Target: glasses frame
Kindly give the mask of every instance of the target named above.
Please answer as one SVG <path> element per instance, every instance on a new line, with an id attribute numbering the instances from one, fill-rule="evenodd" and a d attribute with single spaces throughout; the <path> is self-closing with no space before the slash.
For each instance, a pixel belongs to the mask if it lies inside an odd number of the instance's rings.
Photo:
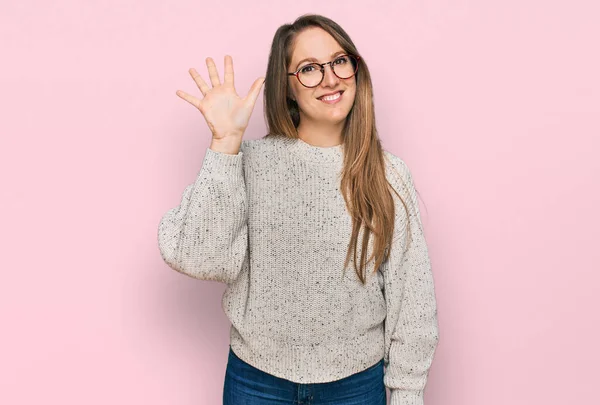
<path id="1" fill-rule="evenodd" d="M 301 85 L 308 88 L 313 88 L 319 86 L 322 82 L 325 75 L 324 71 L 326 65 L 330 65 L 330 67 L 335 76 L 341 79 L 348 79 L 356 75 L 359 67 L 360 56 L 355 55 L 351 54 L 341 54 L 337 56 L 331 61 L 324 63 L 312 62 L 308 64 L 304 65 L 299 68 L 295 72 L 287 73 L 288 76 L 295 76 Z M 342 56 L 349 56 L 355 58 L 356 62 L 356 67 L 354 72 L 352 76 L 345 78 L 343 78 L 337 75 L 334 68 L 331 64 L 335 61 Z M 318 84 L 312 86 L 308 86 L 303 83 L 299 78 L 299 74 L 300 70 L 311 64 L 315 64 L 320 66 L 320 70 L 322 77 Z"/>

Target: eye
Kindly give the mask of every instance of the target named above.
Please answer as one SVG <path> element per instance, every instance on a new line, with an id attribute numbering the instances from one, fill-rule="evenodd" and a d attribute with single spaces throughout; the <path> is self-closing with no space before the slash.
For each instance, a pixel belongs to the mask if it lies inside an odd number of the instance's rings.
<path id="1" fill-rule="evenodd" d="M 309 64 L 301 68 L 300 73 L 310 73 L 317 69 L 317 67 L 313 64 Z"/>
<path id="2" fill-rule="evenodd" d="M 334 64 L 338 65 L 340 64 L 344 64 L 348 62 L 348 57 L 344 55 L 334 60 Z"/>

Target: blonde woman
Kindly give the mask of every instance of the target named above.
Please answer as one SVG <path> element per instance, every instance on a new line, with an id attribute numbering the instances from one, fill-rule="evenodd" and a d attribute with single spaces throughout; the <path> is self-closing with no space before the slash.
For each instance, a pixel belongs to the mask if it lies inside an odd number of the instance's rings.
<path id="1" fill-rule="evenodd" d="M 423 405 L 423 393 L 438 341 L 438 323 L 433 278 L 416 193 L 409 169 L 400 158 L 383 149 L 376 131 L 371 78 L 366 64 L 346 32 L 335 21 L 319 15 L 305 15 L 277 29 L 271 48 L 266 75 L 256 80 L 245 98 L 236 94 L 232 58 L 226 55 L 223 83 L 212 58 L 206 58 L 211 87 L 191 68 L 190 72 L 203 95 L 202 99 L 178 90 L 177 94 L 201 111 L 213 135 L 195 182 L 184 190 L 180 205 L 166 212 L 159 224 L 158 239 L 162 259 L 172 268 L 194 278 L 226 283 L 221 305 L 231 323 L 229 355 L 223 393 L 224 405 L 281 404 L 386 405 L 386 387 L 390 389 L 392 405 Z M 263 82 L 267 135 L 257 140 L 242 139 Z"/>

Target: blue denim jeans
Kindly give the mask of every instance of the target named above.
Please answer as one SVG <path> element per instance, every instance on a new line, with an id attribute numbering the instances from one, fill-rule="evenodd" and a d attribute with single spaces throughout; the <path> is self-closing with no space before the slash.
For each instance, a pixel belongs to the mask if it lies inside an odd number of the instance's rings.
<path id="1" fill-rule="evenodd" d="M 224 384 L 223 405 L 386 405 L 386 389 L 383 383 L 384 369 L 383 358 L 376 364 L 362 371 L 339 380 L 323 383 L 297 383 L 274 376 L 256 368 L 239 358 L 230 348 Z"/>

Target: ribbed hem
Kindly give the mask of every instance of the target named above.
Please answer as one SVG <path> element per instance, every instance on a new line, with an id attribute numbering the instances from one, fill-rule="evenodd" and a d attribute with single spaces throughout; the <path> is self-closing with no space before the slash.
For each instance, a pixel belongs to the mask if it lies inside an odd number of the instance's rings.
<path id="1" fill-rule="evenodd" d="M 423 405 L 424 402 L 423 397 L 423 390 L 415 391 L 413 390 L 411 391 L 396 389 L 391 390 L 390 405 Z"/>
<path id="2" fill-rule="evenodd" d="M 378 328 L 369 331 L 365 334 L 345 342 L 321 343 L 309 345 L 290 345 L 262 335 L 253 335 L 250 341 L 245 341 L 232 324 L 230 332 L 230 340 L 231 348 L 237 356 L 252 366 L 272 375 L 298 383 L 324 383 L 341 379 L 362 371 L 374 365 L 384 357 L 384 335 L 383 324 Z"/>

